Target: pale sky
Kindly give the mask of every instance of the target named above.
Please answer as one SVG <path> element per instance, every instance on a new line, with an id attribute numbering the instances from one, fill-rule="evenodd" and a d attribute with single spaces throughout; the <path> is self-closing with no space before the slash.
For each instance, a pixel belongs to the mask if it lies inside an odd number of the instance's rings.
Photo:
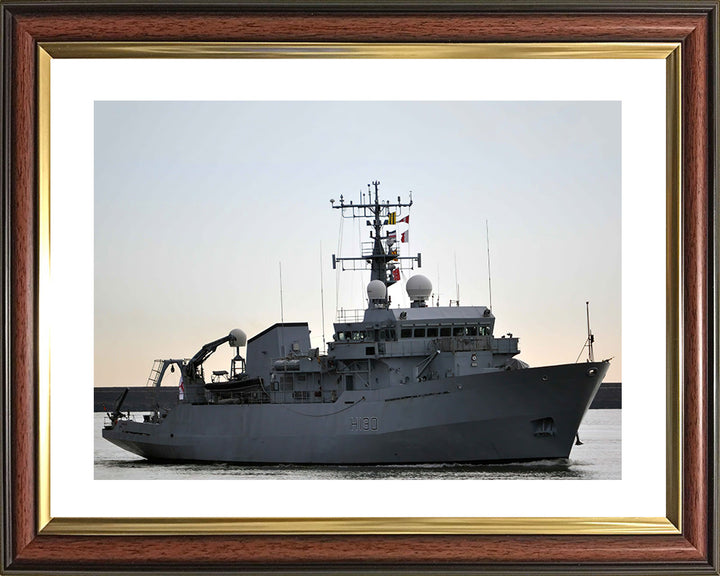
<path id="1" fill-rule="evenodd" d="M 605 381 L 621 381 L 621 111 L 620 102 L 96 102 L 95 113 L 95 386 L 144 386 L 154 358 L 190 357 L 204 344 L 240 327 L 251 337 L 281 319 L 279 268 L 282 263 L 284 321 L 310 323 L 312 345 L 322 347 L 321 270 L 323 275 L 326 340 L 331 341 L 336 308 L 363 308 L 369 273 L 332 271 L 331 253 L 338 253 L 339 211 L 330 209 L 330 198 L 358 201 L 370 182 L 379 179 L 381 196 L 392 201 L 412 195 L 410 253 L 422 252 L 422 273 L 430 278 L 443 306 L 456 297 L 455 275 L 462 305 L 489 305 L 485 222 L 489 223 L 493 305 L 497 336 L 510 332 L 520 338 L 521 359 L 534 366 L 575 362 L 586 339 L 585 301 L 589 301 L 596 359 L 615 357 Z M 346 256 L 359 254 L 359 240 L 368 241 L 369 227 L 345 220 L 341 251 Z M 232 350 L 224 346 L 206 364 L 207 369 L 228 369 Z M 403 281 L 390 289 L 393 305 L 406 304 Z"/>

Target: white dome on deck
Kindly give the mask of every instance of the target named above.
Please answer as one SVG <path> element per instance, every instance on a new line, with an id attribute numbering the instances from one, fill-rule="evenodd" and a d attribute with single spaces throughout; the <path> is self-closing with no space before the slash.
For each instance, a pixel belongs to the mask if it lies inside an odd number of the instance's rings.
<path id="1" fill-rule="evenodd" d="M 370 301 L 377 300 L 384 300 L 387 293 L 387 289 L 384 283 L 380 280 L 372 280 L 367 286 L 368 297 Z"/>
<path id="2" fill-rule="evenodd" d="M 432 283 L 427 277 L 417 274 L 408 279 L 406 283 L 406 290 L 408 295 L 412 301 L 425 301 L 432 295 Z"/>

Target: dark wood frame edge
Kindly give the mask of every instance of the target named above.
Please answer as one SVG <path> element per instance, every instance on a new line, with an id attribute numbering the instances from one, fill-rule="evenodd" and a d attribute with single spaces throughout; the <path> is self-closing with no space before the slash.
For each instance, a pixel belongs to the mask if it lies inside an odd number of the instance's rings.
<path id="1" fill-rule="evenodd" d="M 158 21 L 157 11 L 168 12 L 168 3 L 158 2 L 138 8 L 136 2 L 4 2 L 2 6 L 2 165 L 3 344 L 1 362 L 3 385 L 2 471 L 4 515 L 2 524 L 3 568 L 10 573 L 43 570 L 128 570 L 127 554 L 140 545 L 154 550 L 186 548 L 193 553 L 164 561 L 146 559 L 144 569 L 249 570 L 380 570 L 515 571 L 592 572 L 630 573 L 640 571 L 718 574 L 716 472 L 713 456 L 716 450 L 715 339 L 716 273 L 715 201 L 717 182 L 716 115 L 718 2 L 658 2 L 627 5 L 611 2 L 595 3 L 593 10 L 581 10 L 575 2 L 544 3 L 530 12 L 527 3 L 478 5 L 455 3 L 441 12 L 436 5 L 415 3 L 390 11 L 377 3 L 353 9 L 341 2 L 346 23 L 359 18 L 344 34 L 329 24 L 341 15 L 325 6 L 318 29 L 317 5 L 215 3 L 211 7 L 182 2 L 182 10 L 205 17 L 220 8 L 246 20 L 257 15 L 265 29 L 265 39 L 286 40 L 289 33 L 281 24 L 289 18 L 307 23 L 306 37 L 315 40 L 374 40 L 386 33 L 380 21 L 390 18 L 401 19 L 405 26 L 417 18 L 415 37 L 427 42 L 428 26 L 456 12 L 466 21 L 476 25 L 482 17 L 512 15 L 519 18 L 553 12 L 590 20 L 593 12 L 620 15 L 628 21 L 644 12 L 656 20 L 682 20 L 673 37 L 646 37 L 658 41 L 683 41 L 683 165 L 691 168 L 683 172 L 684 301 L 689 310 L 697 311 L 684 326 L 685 381 L 697 385 L 686 388 L 685 481 L 686 491 L 683 504 L 684 532 L 682 536 L 547 537 L 455 536 L 368 536 L 122 537 L 104 538 L 37 535 L 34 448 L 35 417 L 37 294 L 35 280 L 37 256 L 37 207 L 35 193 L 35 67 L 37 42 L 63 38 L 69 31 L 67 18 L 60 27 L 46 26 L 54 19 L 99 13 L 99 18 L 110 24 L 127 15 Z M 202 557 L 197 546 L 207 547 L 208 540 L 237 552 L 237 562 Z M 574 36 L 572 30 L 545 30 L 546 41 L 566 41 Z M 547 560 L 547 549 L 563 545 L 576 553 Z M 293 552 L 273 563 L 268 560 L 281 542 Z M 106 25 L 105 34 L 128 40 L 126 29 Z M 364 548 L 377 550 L 374 559 L 350 553 Z M 503 562 L 503 550 L 515 549 L 515 561 Z M 409 554 L 419 544 L 429 550 L 423 555 Z M 518 546 L 534 552 L 518 560 Z M 276 22 L 268 32 L 268 10 Z M 456 41 L 467 40 L 468 30 L 461 31 Z M 635 547 L 634 559 L 621 552 Z M 396 553 L 400 547 L 408 551 L 403 558 Z M 76 30 L 70 36 L 75 40 L 83 34 Z M 97 33 L 90 30 L 88 39 L 97 39 Z M 507 42 L 514 39 L 505 29 Z"/>

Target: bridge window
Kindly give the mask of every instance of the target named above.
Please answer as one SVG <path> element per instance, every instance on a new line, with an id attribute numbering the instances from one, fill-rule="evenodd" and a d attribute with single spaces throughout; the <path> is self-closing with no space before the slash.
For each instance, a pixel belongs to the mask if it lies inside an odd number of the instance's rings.
<path id="1" fill-rule="evenodd" d="M 449 337 L 451 334 L 451 328 L 449 327 L 441 327 L 440 330 L 440 336 L 443 337 Z"/>
<path id="2" fill-rule="evenodd" d="M 477 334 L 477 326 L 468 326 L 466 330 L 466 334 L 469 336 L 476 336 Z"/>
<path id="3" fill-rule="evenodd" d="M 436 327 L 431 327 L 427 329 L 427 336 L 430 337 L 437 337 L 438 335 L 438 328 Z"/>
<path id="4" fill-rule="evenodd" d="M 400 334 L 401 338 L 410 338 L 412 335 L 412 330 L 408 328 L 402 328 Z"/>
<path id="5" fill-rule="evenodd" d="M 463 327 L 454 327 L 453 330 L 453 336 L 457 337 L 462 336 L 463 336 L 465 332 L 465 328 Z"/>
<path id="6" fill-rule="evenodd" d="M 395 339 L 395 330 L 393 329 L 388 329 L 386 330 L 380 330 L 379 333 L 379 339 L 382 341 L 394 341 Z"/>
<path id="7" fill-rule="evenodd" d="M 414 337 L 417 338 L 424 338 L 425 336 L 425 328 L 415 328 L 414 331 Z"/>

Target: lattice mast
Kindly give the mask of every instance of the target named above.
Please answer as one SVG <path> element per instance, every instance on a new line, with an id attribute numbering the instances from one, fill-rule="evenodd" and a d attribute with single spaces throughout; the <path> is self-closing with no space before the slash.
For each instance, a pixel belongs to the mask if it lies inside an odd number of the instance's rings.
<path id="1" fill-rule="evenodd" d="M 398 278 L 392 273 L 396 270 L 407 269 L 414 269 L 415 262 L 421 268 L 421 253 L 414 256 L 400 256 L 396 240 L 390 242 L 388 236 L 382 231 L 385 226 L 396 224 L 397 211 L 402 208 L 409 208 L 412 204 L 412 194 L 408 203 L 403 203 L 399 195 L 396 203 L 385 202 L 381 203 L 378 196 L 379 181 L 373 181 L 374 191 L 374 202 L 369 183 L 368 188 L 368 203 L 353 204 L 353 202 L 345 203 L 342 194 L 338 205 L 331 199 L 332 208 L 340 210 L 343 218 L 365 218 L 367 225 L 373 228 L 370 234 L 372 241 L 372 248 L 367 253 L 357 257 L 339 257 L 332 254 L 333 270 L 339 262 L 344 270 L 366 270 L 369 264 L 371 271 L 371 280 L 381 280 L 387 288 L 397 282 Z"/>

